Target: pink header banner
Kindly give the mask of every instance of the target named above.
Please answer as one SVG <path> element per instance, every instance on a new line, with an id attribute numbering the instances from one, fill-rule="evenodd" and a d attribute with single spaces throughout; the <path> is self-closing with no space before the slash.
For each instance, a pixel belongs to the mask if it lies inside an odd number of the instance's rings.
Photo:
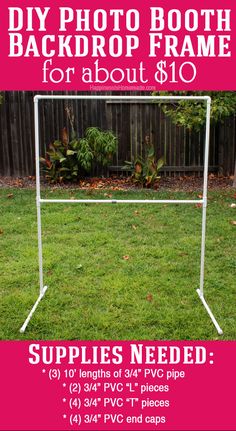
<path id="1" fill-rule="evenodd" d="M 236 342 L 172 341 L 131 341 L 127 342 L 91 341 L 29 341 L 25 342 L 0 342 L 1 366 L 0 370 L 1 396 L 0 430 L 110 430 L 232 430 L 236 430 L 235 401 L 236 376 L 235 372 L 236 354 Z"/>
<path id="2" fill-rule="evenodd" d="M 184 2 L 179 0 L 149 0 L 142 2 L 131 0 L 127 2 L 119 0 L 113 3 L 102 0 L 91 1 L 57 0 L 53 2 L 45 1 L 12 0 L 1 2 L 0 60 L 1 58 L 0 85 L 1 90 L 80 90 L 84 91 L 117 90 L 121 91 L 132 90 L 150 91 L 175 90 L 235 90 L 236 52 L 236 5 L 234 0 L 204 0 Z"/>

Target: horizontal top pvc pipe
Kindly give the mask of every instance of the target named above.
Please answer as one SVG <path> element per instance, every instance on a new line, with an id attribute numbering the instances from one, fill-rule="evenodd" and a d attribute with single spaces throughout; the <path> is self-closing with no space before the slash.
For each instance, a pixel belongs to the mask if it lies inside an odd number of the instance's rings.
<path id="1" fill-rule="evenodd" d="M 68 199 L 39 199 L 40 204 L 41 203 L 90 203 L 119 204 L 117 203 L 126 204 L 169 204 L 167 203 L 176 204 L 186 204 L 203 203 L 204 201 L 203 199 L 189 200 L 180 200 L 176 199 L 170 200 L 166 199 L 160 200 L 152 199 L 154 200 L 148 199 L 143 200 L 129 199 L 126 200 L 122 199 Z"/>
<path id="2" fill-rule="evenodd" d="M 211 102 L 210 96 L 134 96 L 130 96 L 108 95 L 54 95 L 36 95 L 34 98 L 35 103 L 39 100 L 65 100 L 69 99 L 86 100 L 131 100 L 129 101 L 136 100 L 147 100 L 145 101 L 151 100 L 155 101 L 157 100 L 161 101 L 182 100 L 195 100 Z"/>

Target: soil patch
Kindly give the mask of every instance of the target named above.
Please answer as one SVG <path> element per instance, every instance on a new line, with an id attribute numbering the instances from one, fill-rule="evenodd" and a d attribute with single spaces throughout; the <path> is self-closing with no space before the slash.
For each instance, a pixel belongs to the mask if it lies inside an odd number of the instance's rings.
<path id="1" fill-rule="evenodd" d="M 43 181 L 41 185 L 45 188 L 60 189 L 93 189 L 97 190 L 101 189 L 116 190 L 137 190 L 139 187 L 133 184 L 130 177 L 117 177 L 113 176 L 108 178 L 88 178 L 81 180 L 77 183 L 57 184 L 49 184 Z M 164 190 L 169 191 L 183 191 L 190 192 L 202 189 L 203 183 L 203 178 L 193 176 L 173 177 L 163 177 L 156 183 L 155 189 L 160 191 Z M 28 177 L 13 178 L 11 177 L 0 177 L 0 188 L 36 188 L 35 177 L 30 176 Z M 227 189 L 232 187 L 233 181 L 233 177 L 225 177 L 212 174 L 209 174 L 208 181 L 208 189 Z"/>

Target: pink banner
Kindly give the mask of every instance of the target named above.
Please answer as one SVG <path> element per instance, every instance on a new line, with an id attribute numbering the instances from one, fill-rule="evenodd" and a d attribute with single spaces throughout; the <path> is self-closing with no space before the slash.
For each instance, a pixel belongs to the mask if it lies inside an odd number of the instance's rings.
<path id="1" fill-rule="evenodd" d="M 143 341 L 137 342 L 87 342 L 83 341 L 63 342 L 59 341 L 49 342 L 28 341 L 28 342 L 0 342 L 1 364 L 1 407 L 0 430 L 152 430 L 236 430 L 236 425 L 234 388 L 236 383 L 235 367 L 236 359 L 236 342 L 186 342 L 150 342 Z"/>
<path id="2" fill-rule="evenodd" d="M 42 1 L 11 0 L 2 2 L 0 7 L 1 15 L 0 50 L 1 59 L 0 84 L 2 90 L 84 90 L 88 91 L 113 90 L 139 90 L 143 91 L 166 90 L 234 90 L 236 61 L 235 54 L 236 35 L 235 16 L 236 6 L 234 0 L 201 0 L 197 2 L 187 3 L 178 0 L 160 1 L 149 0 L 141 3 L 133 0 L 126 2 L 119 0 L 113 5 L 103 0 L 77 2 L 73 0 L 48 2 Z"/>

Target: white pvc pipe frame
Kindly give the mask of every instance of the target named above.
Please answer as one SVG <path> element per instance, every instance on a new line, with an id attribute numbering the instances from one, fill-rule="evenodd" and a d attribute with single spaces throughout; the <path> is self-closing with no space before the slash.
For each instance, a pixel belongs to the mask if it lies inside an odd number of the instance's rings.
<path id="1" fill-rule="evenodd" d="M 41 217 L 41 204 L 50 203 L 61 203 L 80 204 L 84 203 L 121 204 L 193 204 L 195 203 L 202 204 L 202 227 L 201 250 L 200 275 L 200 287 L 197 291 L 198 295 L 211 319 L 218 333 L 222 336 L 223 332 L 215 318 L 204 297 L 204 273 L 205 251 L 206 225 L 207 192 L 208 170 L 209 147 L 210 135 L 210 120 L 211 98 L 208 96 L 130 96 L 99 95 L 35 95 L 34 100 L 35 142 L 36 168 L 36 194 L 37 216 L 38 238 L 39 279 L 40 289 L 38 298 L 20 330 L 21 333 L 24 333 L 28 324 L 41 300 L 44 296 L 48 286 L 44 286 L 43 275 L 43 259 L 42 240 Z M 95 199 L 77 199 L 73 200 L 63 199 L 41 199 L 40 188 L 40 179 L 39 128 L 39 100 L 70 100 L 72 99 L 77 100 L 110 100 L 122 102 L 123 101 L 156 101 L 165 102 L 186 100 L 193 101 L 199 100 L 206 103 L 206 121 L 205 144 L 204 169 L 203 198 L 191 200 L 160 200 L 156 199 L 152 200 L 141 200 L 131 199 L 127 200 Z"/>

